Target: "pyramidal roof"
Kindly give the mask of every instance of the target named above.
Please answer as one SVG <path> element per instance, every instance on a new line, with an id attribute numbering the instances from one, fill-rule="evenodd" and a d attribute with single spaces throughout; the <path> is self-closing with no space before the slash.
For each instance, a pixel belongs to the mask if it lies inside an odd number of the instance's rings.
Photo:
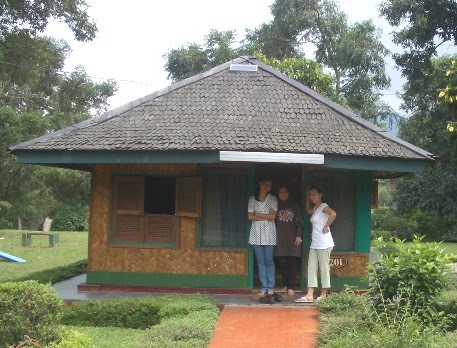
<path id="1" fill-rule="evenodd" d="M 254 58 L 242 57 L 177 83 L 92 119 L 79 123 L 56 132 L 15 145 L 10 150 L 57 151 L 213 151 L 249 151 L 311 153 L 351 156 L 433 160 L 432 154 L 400 139 L 387 134 L 384 130 L 358 117 L 353 113 Z M 258 65 L 258 69 L 240 69 L 249 71 L 230 70 L 232 64 Z"/>

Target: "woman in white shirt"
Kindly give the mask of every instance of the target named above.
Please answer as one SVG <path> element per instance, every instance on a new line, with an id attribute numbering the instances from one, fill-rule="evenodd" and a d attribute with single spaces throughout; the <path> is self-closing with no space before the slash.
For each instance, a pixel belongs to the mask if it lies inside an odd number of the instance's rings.
<path id="1" fill-rule="evenodd" d="M 248 205 L 248 219 L 252 221 L 250 233 L 249 243 L 253 246 L 258 264 L 259 276 L 262 287 L 259 294 L 260 296 L 269 295 L 273 295 L 273 290 L 275 283 L 274 249 L 276 244 L 276 228 L 275 223 L 276 213 L 278 209 L 278 202 L 275 196 L 271 195 L 272 181 L 268 179 L 260 180 L 256 195 L 249 198 Z"/>
<path id="2" fill-rule="evenodd" d="M 336 217 L 336 212 L 325 203 L 322 202 L 322 192 L 320 188 L 316 186 L 311 186 L 308 191 L 306 205 L 306 211 L 311 216 L 310 220 L 312 225 L 312 239 L 310 247 L 308 262 L 308 290 L 306 295 L 300 298 L 295 300 L 295 302 L 302 303 L 314 302 L 314 289 L 318 287 L 317 273 L 319 267 L 321 280 L 321 291 L 320 296 L 316 299 L 319 300 L 327 295 L 327 291 L 330 287 L 330 254 L 334 246 L 334 242 L 330 230 L 330 226 L 334 221 Z"/>

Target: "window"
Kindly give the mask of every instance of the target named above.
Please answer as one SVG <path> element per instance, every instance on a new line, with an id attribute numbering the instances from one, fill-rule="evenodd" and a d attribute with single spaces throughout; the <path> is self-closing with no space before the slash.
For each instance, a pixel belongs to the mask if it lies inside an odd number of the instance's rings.
<path id="1" fill-rule="evenodd" d="M 203 209 L 201 231 L 201 247 L 209 247 L 245 248 L 247 244 L 247 203 L 248 199 L 247 190 L 247 176 L 246 171 L 214 168 L 205 168 L 203 172 L 203 191 L 202 195 L 203 199 Z"/>
<path id="2" fill-rule="evenodd" d="M 132 176 L 118 175 L 114 177 L 113 202 L 113 216 L 111 242 L 115 244 L 155 244 L 176 245 L 178 238 L 179 216 L 200 216 L 200 179 L 192 177 L 183 178 L 179 177 L 151 176 Z M 183 202 L 184 208 L 178 206 L 178 201 Z"/>

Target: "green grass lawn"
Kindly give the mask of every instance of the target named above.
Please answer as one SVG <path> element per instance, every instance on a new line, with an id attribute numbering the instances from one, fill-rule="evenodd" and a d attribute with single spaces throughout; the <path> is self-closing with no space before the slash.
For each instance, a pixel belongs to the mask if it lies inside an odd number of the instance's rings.
<path id="1" fill-rule="evenodd" d="M 59 232 L 60 241 L 58 247 L 49 248 L 48 236 L 32 236 L 32 247 L 22 247 L 22 233 L 27 231 L 9 230 L 0 230 L 0 251 L 8 253 L 26 260 L 26 263 L 17 263 L 5 261 L 0 258 L 0 282 L 13 281 L 25 278 L 35 273 L 60 267 L 65 267 L 78 261 L 87 260 L 88 248 L 88 232 Z"/>

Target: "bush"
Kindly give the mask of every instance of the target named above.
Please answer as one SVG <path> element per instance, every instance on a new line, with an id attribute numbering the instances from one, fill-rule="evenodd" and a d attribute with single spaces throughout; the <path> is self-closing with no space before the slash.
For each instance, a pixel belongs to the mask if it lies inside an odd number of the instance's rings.
<path id="1" fill-rule="evenodd" d="M 17 278 L 16 281 L 34 280 L 40 283 L 45 284 L 51 283 L 53 284 L 60 281 L 69 279 L 87 272 L 87 260 L 81 260 L 65 266 L 57 267 L 36 272 L 29 274 L 26 276 L 21 278 Z"/>
<path id="2" fill-rule="evenodd" d="M 42 344 L 46 344 L 55 340 L 59 337 L 58 330 L 58 324 L 62 315 L 63 303 L 58 297 L 53 288 L 49 285 L 40 284 L 35 281 L 28 281 L 15 283 L 11 282 L 0 284 L 0 346 L 3 347 L 15 344 L 23 340 L 25 335 L 37 340 Z"/>
<path id="3" fill-rule="evenodd" d="M 60 338 L 58 342 L 54 342 L 49 345 L 49 348 L 88 348 L 92 347 L 90 337 L 83 333 L 81 333 L 75 330 L 62 329 L 60 334 Z"/>
<path id="4" fill-rule="evenodd" d="M 158 325 L 147 330 L 145 336 L 145 342 L 138 346 L 145 347 L 158 347 L 162 348 L 167 347 L 206 347 L 210 340 L 215 329 L 219 313 L 217 306 L 212 309 L 208 309 L 192 312 L 185 316 L 176 318 L 170 318 L 165 320 Z"/>
<path id="5" fill-rule="evenodd" d="M 372 230 L 371 233 L 371 240 L 376 240 L 380 238 L 381 238 L 386 241 L 388 241 L 392 239 L 393 237 L 391 232 L 390 231 L 380 230 Z"/>
<path id="6" fill-rule="evenodd" d="M 140 329 L 144 329 L 158 324 L 163 320 L 168 318 L 183 317 L 193 312 L 217 309 L 215 302 L 209 300 L 198 296 L 163 296 L 159 297 L 141 298 L 133 299 L 111 300 L 85 301 L 77 302 L 71 307 L 66 309 L 63 318 L 63 323 L 67 325 L 86 326 L 109 326 Z"/>
<path id="7" fill-rule="evenodd" d="M 362 313 L 366 306 L 367 299 L 367 295 L 359 295 L 354 293 L 351 289 L 344 291 L 326 296 L 323 300 L 319 301 L 316 306 L 322 314 L 334 315 L 347 314 L 353 312 L 358 313 Z"/>
<path id="8" fill-rule="evenodd" d="M 159 304 L 152 298 L 147 299 L 107 300 L 85 301 L 77 302 L 71 307 L 66 309 L 62 321 L 64 325 L 87 326 L 110 327 L 108 326 L 140 329 L 144 329 L 150 326 L 158 324 L 160 320 L 158 313 L 160 309 Z"/>
<path id="9" fill-rule="evenodd" d="M 448 331 L 452 331 L 457 330 L 457 291 L 444 291 L 438 299 L 438 310 L 444 312 L 450 319 L 449 328 L 448 326 Z"/>
<path id="10" fill-rule="evenodd" d="M 422 238 L 416 237 L 410 246 L 400 247 L 398 251 L 382 255 L 380 260 L 369 265 L 370 290 L 369 295 L 375 309 L 382 313 L 387 315 L 387 321 L 389 312 L 392 316 L 405 315 L 409 311 L 418 315 L 427 322 L 434 321 L 440 321 L 440 314 L 436 312 L 437 298 L 445 287 L 450 270 L 446 263 L 447 259 L 439 243 L 421 243 Z M 396 243 L 402 244 L 397 238 Z"/>
<path id="11" fill-rule="evenodd" d="M 351 348 L 355 347 L 374 348 L 411 348 L 452 347 L 436 345 L 435 343 L 440 336 L 440 333 L 433 330 L 424 330 L 420 323 L 415 320 L 409 320 L 401 326 L 396 328 L 379 323 L 370 323 L 369 329 L 366 327 L 352 331 L 343 332 L 343 335 L 318 347 L 323 348 Z"/>
<path id="12" fill-rule="evenodd" d="M 453 215 L 442 216 L 422 211 L 418 209 L 404 212 L 399 212 L 398 210 L 389 208 L 380 208 L 372 210 L 372 231 L 385 231 L 396 237 L 401 239 L 412 240 L 415 235 L 424 235 L 426 240 L 433 241 L 453 240 L 457 239 L 457 217 Z M 377 239 L 379 236 L 374 235 L 372 239 Z M 387 236 L 382 235 L 385 241 Z"/>
<path id="13" fill-rule="evenodd" d="M 56 214 L 53 219 L 52 228 L 53 231 L 88 231 L 88 207 L 84 205 L 66 205 L 57 210 Z"/>

